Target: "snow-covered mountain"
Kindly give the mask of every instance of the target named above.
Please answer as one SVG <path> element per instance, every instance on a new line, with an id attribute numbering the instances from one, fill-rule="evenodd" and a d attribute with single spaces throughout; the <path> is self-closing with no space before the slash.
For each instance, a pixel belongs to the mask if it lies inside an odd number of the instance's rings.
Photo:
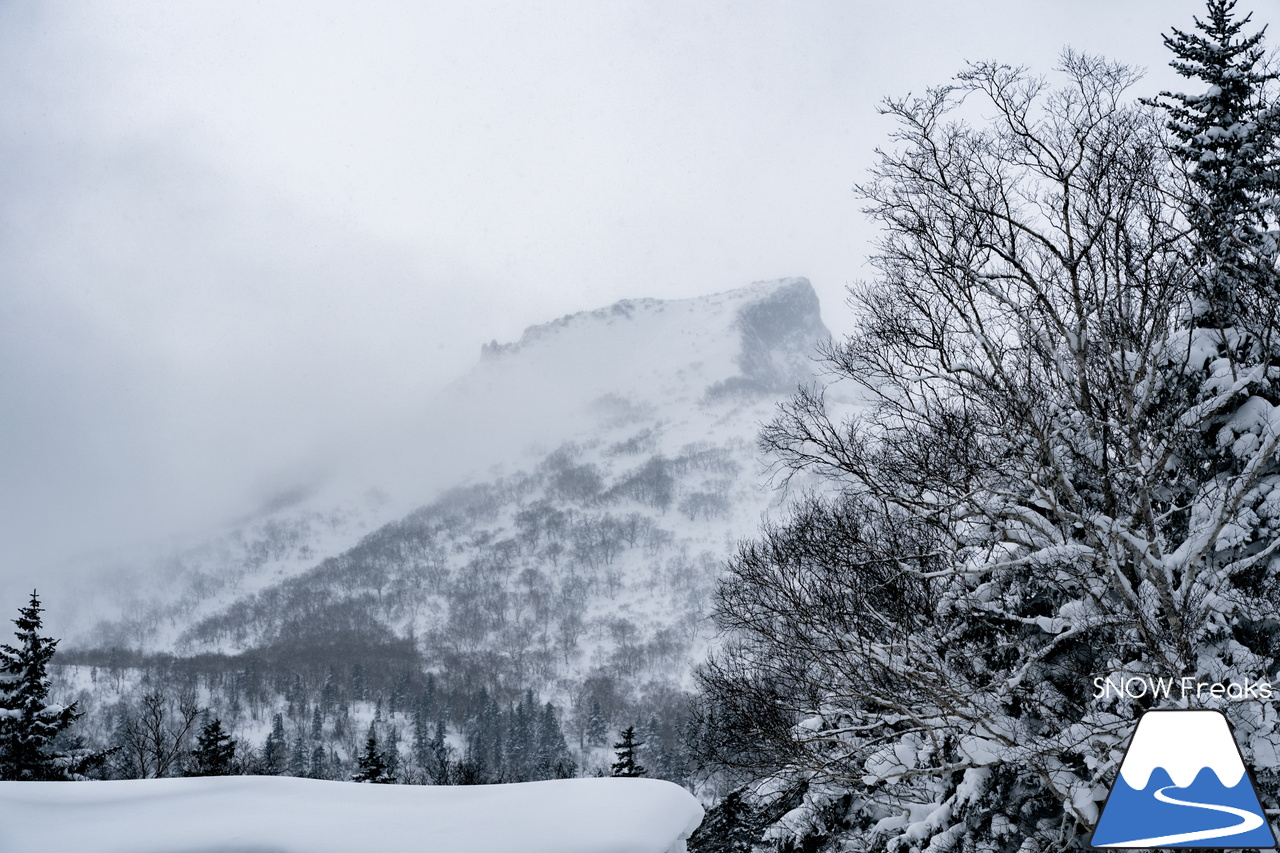
<path id="1" fill-rule="evenodd" d="M 613 470 L 612 458 L 641 455 L 647 447 L 675 458 L 686 444 L 735 445 L 734 462 L 757 473 L 753 446 L 756 429 L 778 400 L 811 376 L 814 344 L 826 336 L 813 290 L 805 279 L 787 279 L 691 300 L 629 300 L 529 328 L 517 343 L 485 345 L 478 365 L 431 404 L 432 417 L 420 428 L 429 452 L 408 450 L 406 456 L 427 456 L 436 469 L 420 479 L 415 497 L 396 488 L 397 499 L 368 477 L 352 490 L 350 477 L 334 487 L 289 490 L 267 507 L 201 540 L 159 543 L 135 550 L 86 558 L 99 582 L 85 585 L 71 603 L 79 607 L 67 643 L 155 650 L 170 649 L 194 619 L 305 571 L 351 548 L 369 533 L 453 486 L 483 484 L 495 470 L 534 470 L 555 449 L 566 444 L 561 454 L 587 455 Z M 624 448 L 603 447 L 611 439 L 623 439 Z M 90 617 L 96 613 L 107 618 L 98 625 Z"/>
<path id="2" fill-rule="evenodd" d="M 443 689 L 512 698 L 531 690 L 564 710 L 566 730 L 585 746 L 602 745 L 599 728 L 666 712 L 711 635 L 706 613 L 723 561 L 778 500 L 755 453 L 755 433 L 789 391 L 813 377 L 815 345 L 827 336 L 815 294 L 806 279 L 787 279 L 686 301 L 630 300 L 529 328 L 515 344 L 487 344 L 476 367 L 430 404 L 431 417 L 394 444 L 403 452 L 369 456 L 376 490 L 347 481 L 314 489 L 198 542 L 184 543 L 141 558 L 135 553 L 110 578 L 117 615 L 68 640 L 65 659 L 142 672 L 162 654 L 195 676 L 250 668 L 306 694 L 337 680 L 359 701 L 385 696 L 430 671 Z M 260 709 L 246 710 L 241 730 L 261 731 L 272 690 L 264 688 Z M 107 592 L 98 587 L 86 607 L 104 609 Z M 106 695 L 81 679 L 89 697 Z"/>

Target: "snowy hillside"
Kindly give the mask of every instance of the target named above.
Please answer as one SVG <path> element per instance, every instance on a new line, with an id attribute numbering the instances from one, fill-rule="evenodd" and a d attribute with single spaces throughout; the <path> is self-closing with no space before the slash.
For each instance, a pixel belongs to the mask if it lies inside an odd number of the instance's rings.
<path id="1" fill-rule="evenodd" d="M 706 610 L 723 560 L 779 497 L 764 482 L 754 443 L 759 425 L 796 384 L 811 378 L 813 345 L 825 336 L 813 290 L 802 278 L 684 301 L 632 300 L 528 329 L 516 344 L 485 346 L 480 364 L 432 405 L 445 423 L 425 433 L 458 479 L 418 486 L 437 497 L 405 512 L 409 499 L 339 498 L 331 487 L 165 558 L 147 570 L 163 582 L 136 581 L 131 615 L 96 627 L 62 657 L 86 665 L 63 675 L 95 714 L 98 739 L 109 742 L 118 711 L 147 684 L 181 682 L 250 743 L 262 743 L 274 714 L 280 711 L 304 754 L 325 743 L 331 774 L 345 772 L 356 752 L 356 734 L 374 719 L 408 744 L 411 714 L 442 721 L 460 756 L 483 753 L 490 780 L 530 777 L 508 757 L 476 741 L 479 717 L 552 702 L 582 768 L 599 768 L 607 762 L 612 733 L 630 723 L 644 726 L 655 774 L 678 780 L 679 697 L 710 636 Z"/>
<path id="2" fill-rule="evenodd" d="M 407 514 L 453 486 L 487 481 L 496 469 L 528 469 L 551 449 L 566 443 L 597 444 L 632 423 L 658 428 L 672 445 L 719 437 L 753 442 L 758 421 L 769 416 L 774 403 L 811 376 L 814 343 L 826 337 L 816 296 L 805 279 L 786 279 L 690 300 L 625 300 L 607 308 L 572 315 L 527 329 L 517 343 L 483 345 L 478 365 L 427 405 L 428 414 L 387 448 L 365 452 L 368 469 L 284 490 L 265 507 L 205 538 L 147 544 L 132 550 L 84 556 L 69 574 L 94 578 L 59 596 L 65 613 L 50 613 L 50 621 L 71 644 L 156 650 L 170 648 L 185 623 L 341 553 L 374 529 Z M 739 460 L 754 463 L 753 450 Z"/>

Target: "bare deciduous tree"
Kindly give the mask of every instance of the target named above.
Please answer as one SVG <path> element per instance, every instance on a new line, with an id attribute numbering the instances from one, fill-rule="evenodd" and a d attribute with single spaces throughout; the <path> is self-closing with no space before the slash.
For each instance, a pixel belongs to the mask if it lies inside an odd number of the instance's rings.
<path id="1" fill-rule="evenodd" d="M 1280 653 L 1280 566 L 1280 389 L 1270 312 L 1209 329 L 1195 309 L 1209 280 L 1182 211 L 1188 184 L 1166 144 L 1157 110 L 1125 102 L 1136 73 L 1107 61 L 1066 53 L 1062 89 L 999 64 L 974 65 L 950 86 L 886 105 L 900 128 L 862 192 L 883 229 L 875 281 L 854 290 L 860 330 L 825 353 L 833 373 L 860 386 L 869 406 L 854 417 L 832 414 L 820 389 L 802 390 L 761 435 L 784 472 L 817 474 L 828 487 L 739 551 L 719 592 L 718 617 L 728 642 L 702 671 L 701 747 L 712 766 L 774 775 L 773 791 L 804 791 L 804 801 L 776 829 L 778 840 L 837 838 L 860 849 L 1050 850 L 1084 846 L 1142 702 L 1094 695 L 1096 676 L 1193 676 L 1206 682 L 1274 677 Z M 1227 706 L 1266 790 L 1276 791 L 1277 722 L 1256 698 Z"/>
<path id="2" fill-rule="evenodd" d="M 128 764 L 128 774 L 136 778 L 163 778 L 181 770 L 183 759 L 190 750 L 191 737 L 200 712 L 194 693 L 184 692 L 176 699 L 154 690 L 141 695 L 136 704 L 125 707 L 119 723 L 117 737 L 121 748 L 120 759 Z"/>

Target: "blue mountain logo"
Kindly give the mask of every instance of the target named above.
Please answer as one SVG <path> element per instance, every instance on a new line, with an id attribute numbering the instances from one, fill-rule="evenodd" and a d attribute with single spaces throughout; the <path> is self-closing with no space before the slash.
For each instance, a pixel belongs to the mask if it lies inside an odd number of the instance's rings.
<path id="1" fill-rule="evenodd" d="M 1139 723 L 1091 840 L 1092 848 L 1276 848 L 1276 840 L 1266 819 L 1227 720 L 1221 712 L 1208 710 L 1146 711 Z"/>

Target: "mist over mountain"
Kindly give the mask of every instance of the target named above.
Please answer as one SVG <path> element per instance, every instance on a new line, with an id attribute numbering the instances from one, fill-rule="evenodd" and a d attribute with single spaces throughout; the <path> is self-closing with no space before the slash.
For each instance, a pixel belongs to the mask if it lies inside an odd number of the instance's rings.
<path id="1" fill-rule="evenodd" d="M 442 719 L 462 761 L 494 749 L 478 720 L 515 707 L 552 702 L 580 764 L 603 761 L 614 730 L 630 724 L 647 724 L 656 774 L 680 780 L 678 750 L 682 689 L 711 636 L 706 610 L 724 560 L 778 500 L 755 453 L 755 434 L 780 400 L 813 375 L 815 344 L 827 337 L 814 291 L 805 279 L 785 279 L 692 300 L 631 299 L 529 328 L 516 343 L 487 343 L 476 366 L 431 402 L 424 421 L 382 441 L 361 459 L 362 476 L 343 475 L 295 492 L 206 538 L 117 556 L 92 572 L 104 581 L 81 591 L 64 647 L 67 683 L 96 714 L 97 737 L 109 742 L 114 711 L 149 685 L 170 684 L 198 692 L 240 736 L 258 742 L 275 713 L 283 712 L 302 738 L 317 708 L 346 708 L 347 723 L 325 722 L 307 738 L 328 739 L 331 763 L 343 767 L 355 758 L 356 744 L 335 745 L 369 720 L 405 711 L 430 692 L 430 720 Z M 517 774 L 500 755 L 490 754 L 483 764 Z"/>

